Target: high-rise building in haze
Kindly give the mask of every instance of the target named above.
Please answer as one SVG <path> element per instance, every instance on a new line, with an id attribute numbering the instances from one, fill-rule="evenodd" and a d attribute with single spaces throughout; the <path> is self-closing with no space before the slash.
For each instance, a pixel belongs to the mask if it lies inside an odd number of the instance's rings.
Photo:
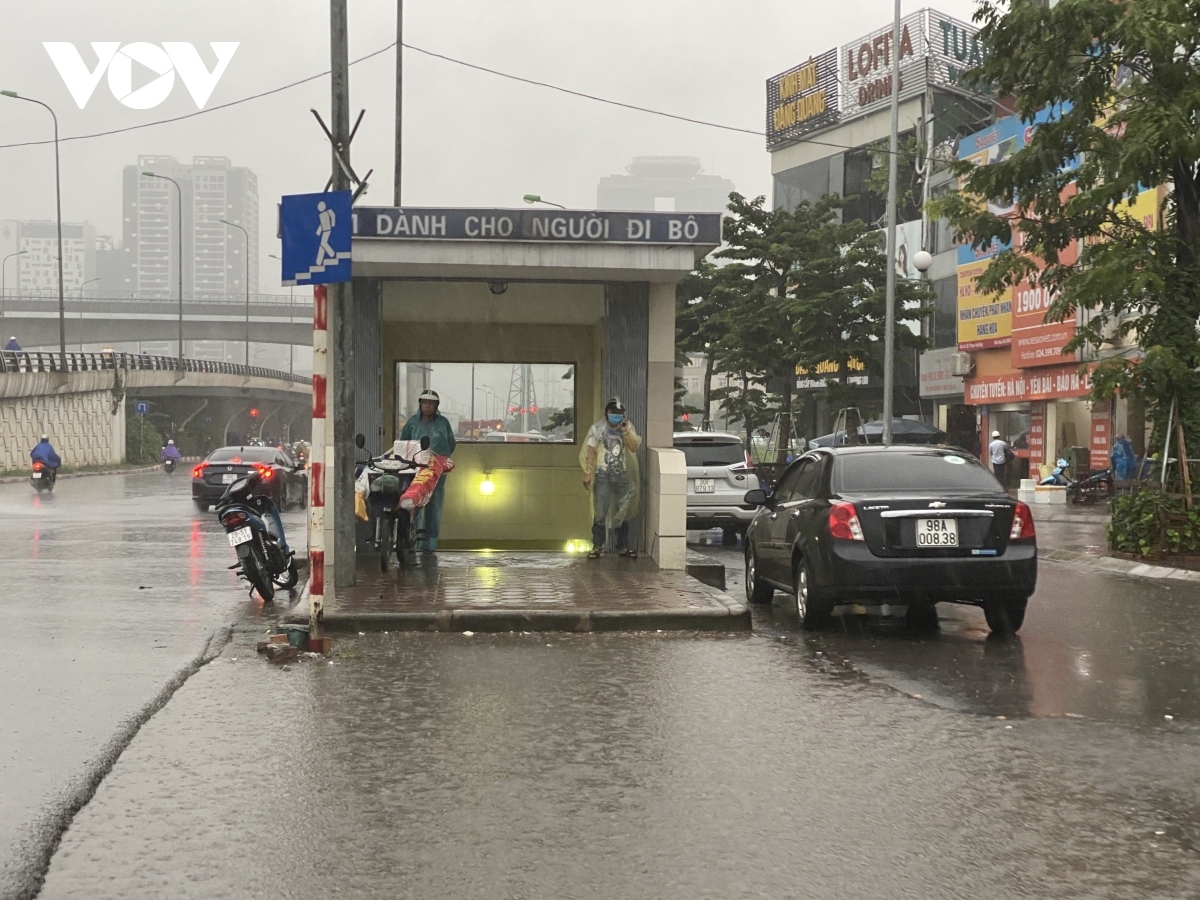
<path id="1" fill-rule="evenodd" d="M 244 167 L 234 167 L 226 157 L 195 157 L 190 165 L 181 163 L 169 156 L 139 156 L 137 165 L 124 168 L 123 193 L 123 242 L 121 252 L 125 260 L 122 290 L 139 294 L 174 295 L 178 281 L 178 202 L 175 186 L 163 179 L 143 176 L 144 170 L 169 177 L 180 183 L 183 207 L 183 283 L 185 297 L 197 294 L 242 294 L 246 289 L 246 257 L 249 253 L 249 292 L 258 292 L 258 231 L 259 203 L 256 174 Z M 220 222 L 224 218 L 245 228 L 249 236 L 249 248 L 241 232 Z"/>
<path id="2" fill-rule="evenodd" d="M 626 169 L 627 174 L 601 177 L 597 192 L 597 208 L 603 210 L 703 212 L 719 212 L 725 209 L 729 194 L 736 189 L 731 180 L 704 173 L 700 158 L 687 156 L 639 156 Z"/>
<path id="3" fill-rule="evenodd" d="M 57 292 L 58 282 L 58 239 L 56 222 L 52 220 L 35 220 L 31 221 L 3 220 L 0 224 L 0 257 L 7 257 L 11 254 L 21 253 L 8 261 L 4 280 L 8 293 Z M 95 254 L 96 236 L 93 226 L 85 222 L 63 222 L 63 288 L 68 291 L 78 288 L 95 277 Z"/>

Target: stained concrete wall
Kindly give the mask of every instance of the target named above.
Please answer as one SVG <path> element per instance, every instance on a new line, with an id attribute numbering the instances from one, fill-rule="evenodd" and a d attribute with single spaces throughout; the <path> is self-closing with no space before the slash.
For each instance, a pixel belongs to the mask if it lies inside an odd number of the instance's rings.
<path id="1" fill-rule="evenodd" d="M 116 372 L 79 372 L 66 376 L 49 373 L 0 374 L 0 470 L 23 470 L 29 466 L 29 452 L 45 432 L 66 465 L 75 466 L 120 464 L 125 456 L 125 405 Z"/>

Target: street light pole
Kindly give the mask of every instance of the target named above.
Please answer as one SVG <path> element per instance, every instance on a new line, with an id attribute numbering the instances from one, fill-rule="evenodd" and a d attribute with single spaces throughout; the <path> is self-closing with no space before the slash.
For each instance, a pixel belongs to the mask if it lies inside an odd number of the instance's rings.
<path id="1" fill-rule="evenodd" d="M 79 287 L 79 298 L 80 308 L 79 312 L 80 328 L 80 333 L 79 352 L 83 353 L 83 299 L 84 289 L 87 284 L 98 282 L 102 280 L 98 277 L 82 282 Z"/>
<path id="2" fill-rule="evenodd" d="M 289 287 L 289 325 L 294 322 L 293 310 L 294 302 L 294 284 Z M 289 339 L 288 343 L 289 349 L 289 375 L 294 375 L 294 343 Z M 269 258 L 280 260 L 280 257 L 274 254 L 268 254 Z"/>
<path id="3" fill-rule="evenodd" d="M 65 304 L 63 268 L 63 251 L 59 146 L 59 139 L 57 117 L 52 108 L 44 102 L 19 95 L 16 91 L 0 90 L 0 95 L 33 103 L 43 107 L 51 114 L 54 125 L 56 200 L 58 256 L 58 291 L 59 297 L 60 357 L 64 366 L 66 353 Z"/>
<path id="4" fill-rule="evenodd" d="M 177 192 L 178 208 L 178 284 L 179 293 L 178 314 L 178 352 L 179 370 L 183 370 L 184 351 L 183 346 L 184 335 L 183 320 L 183 222 L 182 193 L 179 183 L 173 178 L 145 170 L 142 175 L 169 181 L 175 186 Z"/>
<path id="5" fill-rule="evenodd" d="M 895 325 L 896 260 L 897 238 L 897 169 L 899 114 L 901 16 L 901 0 L 895 0 L 893 33 L 891 43 L 892 65 L 891 90 L 891 126 L 889 140 L 889 173 L 887 209 L 886 295 L 883 418 L 883 444 L 890 445 L 893 441 L 892 427 L 895 359 L 894 335 Z"/>
<path id="6" fill-rule="evenodd" d="M 523 197 L 523 201 L 528 204 L 540 203 L 562 209 L 568 209 L 564 205 L 556 203 L 552 201 L 544 200 L 540 195 L 534 194 L 525 194 Z"/>
<path id="7" fill-rule="evenodd" d="M 242 231 L 244 236 L 245 278 L 245 366 L 250 367 L 250 303 L 249 280 L 249 236 L 247 230 L 243 227 L 224 219 L 219 220 L 224 224 Z"/>
<path id="8" fill-rule="evenodd" d="M 23 255 L 29 251 L 22 250 L 6 255 L 0 263 L 0 317 L 4 317 L 4 310 L 6 295 L 6 266 L 9 259 Z"/>

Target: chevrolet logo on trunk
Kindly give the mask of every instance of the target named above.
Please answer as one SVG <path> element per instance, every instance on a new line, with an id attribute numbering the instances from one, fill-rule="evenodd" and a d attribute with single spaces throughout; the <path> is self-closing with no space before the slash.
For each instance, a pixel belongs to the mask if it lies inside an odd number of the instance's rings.
<path id="1" fill-rule="evenodd" d="M 939 501 L 934 501 L 929 504 L 929 508 L 935 508 L 940 509 L 946 507 L 947 503 Z"/>

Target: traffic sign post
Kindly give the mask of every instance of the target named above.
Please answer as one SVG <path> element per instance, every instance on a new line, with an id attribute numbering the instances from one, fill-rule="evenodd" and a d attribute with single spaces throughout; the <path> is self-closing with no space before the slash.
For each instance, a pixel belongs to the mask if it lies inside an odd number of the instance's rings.
<path id="1" fill-rule="evenodd" d="M 282 243 L 282 283 L 288 286 L 338 283 L 351 281 L 352 197 L 350 190 L 283 196 L 280 207 L 280 228 Z"/>

